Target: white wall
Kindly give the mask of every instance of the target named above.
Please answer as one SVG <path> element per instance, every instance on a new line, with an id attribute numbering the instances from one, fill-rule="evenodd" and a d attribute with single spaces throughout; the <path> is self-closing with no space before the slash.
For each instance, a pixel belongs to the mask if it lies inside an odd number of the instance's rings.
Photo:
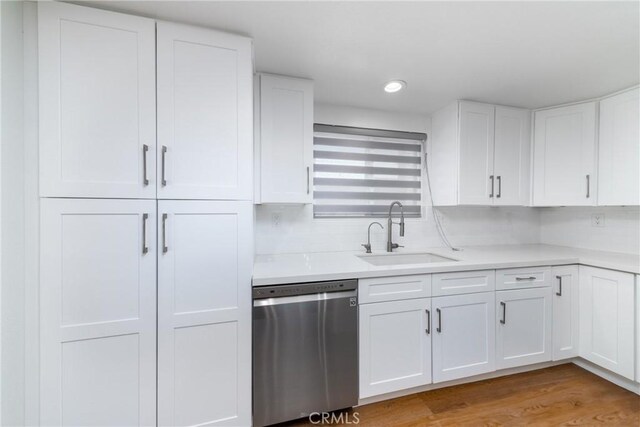
<path id="1" fill-rule="evenodd" d="M 640 254 L 640 207 L 560 207 L 556 208 L 540 208 L 540 237 L 541 243 L 577 247 L 598 250 Z M 604 214 L 604 227 L 592 227 L 592 214 Z"/>
<path id="2" fill-rule="evenodd" d="M 261 205 L 256 207 L 256 221 L 255 234 L 257 254 L 345 251 L 361 250 L 361 244 L 366 242 L 367 225 L 374 219 L 313 219 L 312 206 L 288 205 Z M 453 245 L 506 244 L 537 243 L 539 238 L 539 217 L 536 209 L 520 208 L 456 207 L 440 209 L 443 225 Z M 396 113 L 348 107 L 316 104 L 314 121 L 318 123 L 430 133 L 430 118 L 418 114 Z M 425 189 L 422 203 L 427 206 L 424 219 L 407 219 L 405 238 L 399 238 L 397 227 L 394 227 L 394 241 L 410 249 L 443 246 L 432 220 L 428 194 Z M 376 227 L 372 229 L 372 251 L 385 251 L 386 231 Z M 376 219 L 386 228 L 385 219 Z"/>
<path id="3" fill-rule="evenodd" d="M 2 67 L 1 76 L 2 92 L 1 137 L 2 141 L 0 158 L 1 234 L 1 283 L 2 287 L 1 312 L 2 358 L 1 356 L 2 399 L 1 408 L 3 425 L 22 425 L 24 421 L 24 347 L 25 343 L 24 326 L 25 317 L 24 288 L 24 176 L 23 67 L 22 2 L 2 2 L 0 11 L 1 19 L 1 43 Z"/>

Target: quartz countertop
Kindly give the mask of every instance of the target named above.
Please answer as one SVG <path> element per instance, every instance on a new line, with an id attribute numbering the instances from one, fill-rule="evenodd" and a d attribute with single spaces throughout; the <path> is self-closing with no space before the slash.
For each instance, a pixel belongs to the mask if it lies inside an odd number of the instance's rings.
<path id="1" fill-rule="evenodd" d="M 430 248 L 393 251 L 406 254 L 426 252 L 456 260 L 452 261 L 423 264 L 411 264 L 375 266 L 358 257 L 364 255 L 364 251 L 352 252 L 336 252 L 257 255 L 254 263 L 253 286 L 258 286 L 319 281 L 353 279 L 401 275 L 421 274 L 488 269 L 514 268 L 531 266 L 579 264 L 640 274 L 640 255 L 632 254 L 600 251 L 552 245 L 532 244 L 523 245 L 470 246 L 462 247 L 460 251 L 453 251 L 446 248 Z M 372 255 L 385 255 L 383 251 Z"/>

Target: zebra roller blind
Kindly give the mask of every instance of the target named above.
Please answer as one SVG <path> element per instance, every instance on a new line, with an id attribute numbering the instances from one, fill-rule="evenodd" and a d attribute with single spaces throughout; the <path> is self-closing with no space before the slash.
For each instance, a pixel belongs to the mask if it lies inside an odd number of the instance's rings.
<path id="1" fill-rule="evenodd" d="M 403 204 L 405 217 L 421 217 L 421 195 L 423 149 L 426 134 L 314 124 L 314 172 L 313 177 L 314 217 L 387 217 L 390 202 L 398 200 Z"/>

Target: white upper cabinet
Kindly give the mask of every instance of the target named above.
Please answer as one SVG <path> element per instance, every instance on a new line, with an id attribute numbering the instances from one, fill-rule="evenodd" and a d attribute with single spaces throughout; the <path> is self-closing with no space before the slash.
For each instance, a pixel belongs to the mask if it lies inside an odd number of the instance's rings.
<path id="1" fill-rule="evenodd" d="M 528 205 L 530 177 L 530 120 L 531 112 L 527 110 L 495 106 L 494 169 L 493 173 L 495 182 L 493 205 Z"/>
<path id="2" fill-rule="evenodd" d="M 431 183 L 435 206 L 457 205 L 526 205 L 528 201 L 529 176 L 530 112 L 526 110 L 465 101 L 460 101 L 435 113 L 432 117 L 432 137 L 429 147 L 429 163 Z"/>
<path id="3" fill-rule="evenodd" d="M 157 85 L 158 147 L 157 154 L 158 176 L 158 199 L 197 199 L 252 200 L 252 146 L 253 142 L 252 73 L 252 43 L 250 39 L 207 29 L 160 22 L 157 25 Z"/>
<path id="4" fill-rule="evenodd" d="M 257 76 L 256 101 L 256 174 L 255 199 L 256 203 L 312 203 L 313 155 L 313 81 L 265 74 L 261 74 Z"/>
<path id="5" fill-rule="evenodd" d="M 639 101 L 640 87 L 605 99 L 600 102 L 600 127 L 598 169 L 598 205 L 640 205 L 640 122 Z"/>
<path id="6" fill-rule="evenodd" d="M 533 205 L 538 206 L 569 206 L 594 205 L 596 200 L 596 170 L 595 166 L 596 156 L 595 134 L 596 118 L 596 102 L 580 104 L 538 111 L 535 113 L 533 163 Z"/>
<path id="7" fill-rule="evenodd" d="M 460 104 L 459 119 L 459 167 L 458 202 L 465 205 L 490 204 L 492 200 L 494 179 L 493 175 L 494 157 L 494 133 L 495 111 L 494 106 L 489 105 L 464 102 Z"/>
<path id="8" fill-rule="evenodd" d="M 154 20 L 57 2 L 39 2 L 38 7 L 40 177 L 40 196 L 48 197 L 156 198 L 155 165 L 156 122 L 155 117 L 155 25 Z"/>
<path id="9" fill-rule="evenodd" d="M 634 333 L 635 322 L 634 311 L 635 304 L 634 297 L 634 282 L 635 278 L 633 274 L 591 267 L 580 266 L 580 291 L 579 295 L 580 317 L 580 356 L 585 359 L 602 367 L 632 380 L 635 376 Z"/>

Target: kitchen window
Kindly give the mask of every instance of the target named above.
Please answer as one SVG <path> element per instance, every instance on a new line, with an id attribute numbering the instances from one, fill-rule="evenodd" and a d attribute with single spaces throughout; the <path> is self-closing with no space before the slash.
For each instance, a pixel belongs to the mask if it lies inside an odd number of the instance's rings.
<path id="1" fill-rule="evenodd" d="M 313 210 L 315 218 L 342 217 L 387 217 L 390 202 L 398 200 L 403 204 L 405 217 L 421 218 L 423 156 L 426 134 L 419 133 L 315 124 L 314 129 L 313 157 L 314 161 L 313 186 Z"/>

